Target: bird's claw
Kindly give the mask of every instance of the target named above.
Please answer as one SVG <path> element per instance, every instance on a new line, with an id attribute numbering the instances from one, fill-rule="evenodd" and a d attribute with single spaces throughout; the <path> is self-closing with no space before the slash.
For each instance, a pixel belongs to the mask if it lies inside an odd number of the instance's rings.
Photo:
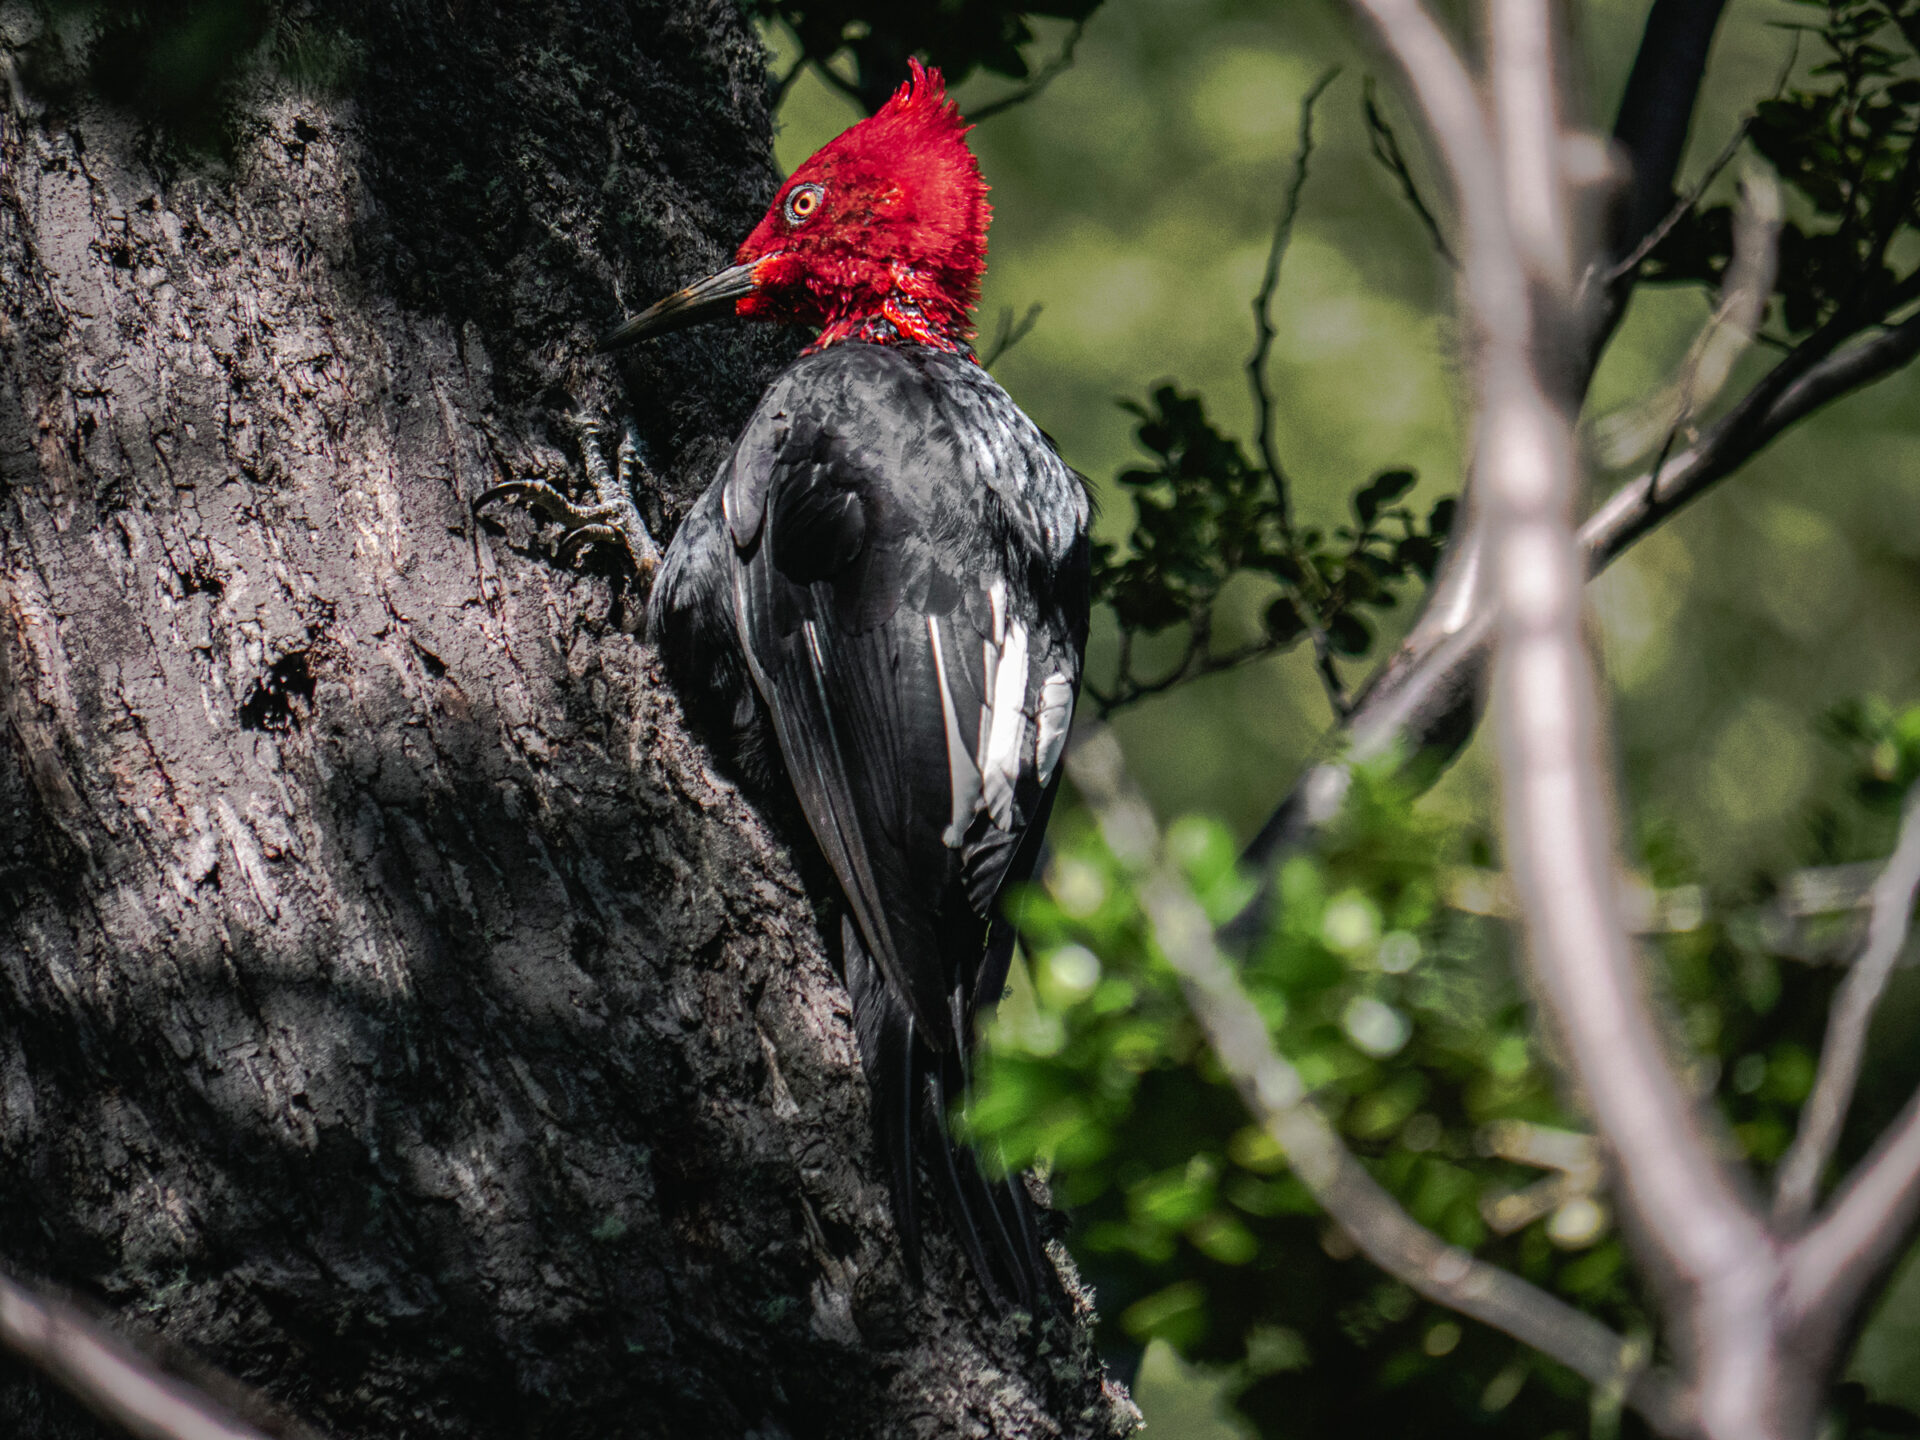
<path id="1" fill-rule="evenodd" d="M 578 421 L 591 503 L 577 504 L 543 481 L 513 480 L 491 486 L 473 500 L 475 513 L 495 503 L 510 500 L 563 527 L 557 551 L 563 563 L 571 564 L 586 547 L 596 543 L 622 546 L 642 584 L 649 583 L 660 562 L 660 551 L 633 499 L 632 479 L 645 471 L 640 460 L 640 442 L 636 426 L 630 419 L 622 423 L 614 466 L 607 464 L 597 423 Z"/>

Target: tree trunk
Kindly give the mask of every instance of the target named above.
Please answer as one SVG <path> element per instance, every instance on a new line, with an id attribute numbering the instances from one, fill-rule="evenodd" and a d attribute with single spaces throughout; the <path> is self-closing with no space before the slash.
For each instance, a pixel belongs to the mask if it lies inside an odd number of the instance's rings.
<path id="1" fill-rule="evenodd" d="M 845 1001 L 794 859 L 687 732 L 635 627 L 640 606 L 614 563 L 567 570 L 524 516 L 477 524 L 470 501 L 497 480 L 577 472 L 572 411 L 632 409 L 653 462 L 640 503 L 663 536 L 699 490 L 791 339 L 724 328 L 644 348 L 622 376 L 591 353 L 591 336 L 621 311 L 714 266 L 757 216 L 773 184 L 762 50 L 735 7 L 710 0 L 366 0 L 293 11 L 268 51 L 331 44 L 350 78 L 329 92 L 261 60 L 238 89 L 225 154 L 196 152 L 81 85 L 39 89 L 22 59 L 0 136 L 0 1262 L 84 1293 L 224 1366 L 333 1436 L 1105 1436 L 1124 1432 L 1130 1405 L 1100 1378 L 1085 1322 L 995 1321 L 938 1235 L 923 1296 L 902 1278 Z M 101 1427 L 21 1367 L 0 1359 L 0 1435 L 93 1436 Z M 14 57 L 52 54 L 36 8 L 0 8 L 0 40 Z"/>

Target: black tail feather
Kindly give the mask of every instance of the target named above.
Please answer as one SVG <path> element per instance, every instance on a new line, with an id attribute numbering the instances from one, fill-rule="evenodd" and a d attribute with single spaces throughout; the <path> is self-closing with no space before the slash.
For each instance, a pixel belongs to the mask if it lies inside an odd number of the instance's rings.
<path id="1" fill-rule="evenodd" d="M 990 1201 L 984 1204 L 984 1184 L 970 1153 L 942 1135 L 931 1146 L 934 1157 L 929 1166 L 936 1193 L 952 1224 L 958 1242 L 996 1311 L 1007 1309 L 1007 1298 L 995 1259 L 1006 1259 L 1004 1236 L 996 1233 L 998 1216 Z M 927 1089 L 930 1112 L 939 1115 L 946 1114 L 945 1091 L 937 1070 L 928 1077 Z M 982 1218 L 996 1222 L 994 1228 L 983 1230 Z"/>
<path id="2" fill-rule="evenodd" d="M 842 918 L 842 940 L 845 969 L 862 1059 L 872 1098 L 876 1134 L 887 1172 L 904 1263 L 915 1286 L 922 1284 L 915 1150 L 923 1147 L 934 1192 L 975 1275 L 994 1306 L 1004 1311 L 1010 1303 L 1032 1311 L 1057 1308 L 1058 1280 L 1040 1244 L 1035 1216 L 1021 1179 L 989 1180 L 971 1150 L 950 1138 L 946 1121 L 953 1099 L 964 1095 L 968 1081 L 962 1011 L 957 997 L 954 1005 L 955 1041 L 938 1053 L 916 1034 L 908 1009 L 894 996 L 866 950 L 850 918 Z"/>
<path id="3" fill-rule="evenodd" d="M 905 1007 L 894 1001 L 877 966 L 865 950 L 850 917 L 842 917 L 842 940 L 845 976 L 851 999 L 863 1070 L 869 1084 L 875 1133 L 888 1174 L 891 1204 L 902 1245 L 903 1259 L 913 1284 L 922 1285 L 914 1176 L 914 1136 L 917 1089 L 915 1081 L 913 1019 Z"/>

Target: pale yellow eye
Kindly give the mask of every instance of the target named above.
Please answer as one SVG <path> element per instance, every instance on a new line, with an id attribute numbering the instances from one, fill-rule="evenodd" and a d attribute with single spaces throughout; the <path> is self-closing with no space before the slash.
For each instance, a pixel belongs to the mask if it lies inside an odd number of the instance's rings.
<path id="1" fill-rule="evenodd" d="M 823 198 L 823 191 L 820 186 L 806 185 L 798 187 L 788 196 L 785 206 L 786 217 L 789 223 L 797 225 L 804 222 L 817 211 Z"/>

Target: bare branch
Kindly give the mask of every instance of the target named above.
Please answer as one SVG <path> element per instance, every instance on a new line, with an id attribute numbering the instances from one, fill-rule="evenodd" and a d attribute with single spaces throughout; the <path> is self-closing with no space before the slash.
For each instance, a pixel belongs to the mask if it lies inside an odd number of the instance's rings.
<path id="1" fill-rule="evenodd" d="M 1778 1169 L 1774 1213 L 1775 1224 L 1785 1232 L 1798 1228 L 1813 1209 L 1821 1177 L 1831 1159 L 1860 1073 L 1870 1022 L 1906 942 L 1916 893 L 1920 888 L 1920 784 L 1908 794 L 1895 850 L 1874 886 L 1867 942 L 1833 1002 L 1814 1088 L 1801 1114 L 1797 1136 Z"/>
<path id="2" fill-rule="evenodd" d="M 71 1306 L 35 1293 L 0 1273 L 0 1344 L 37 1368 L 100 1415 L 145 1440 L 268 1440 L 264 1433 L 238 1419 L 198 1388 L 170 1375 L 123 1340 L 97 1325 Z"/>
<path id="3" fill-rule="evenodd" d="M 1808 1333 L 1829 1344 L 1847 1328 L 1847 1320 L 1871 1287 L 1901 1253 L 1920 1208 L 1920 1093 L 1916 1093 L 1867 1159 L 1843 1185 L 1823 1218 L 1790 1247 L 1787 1256 L 1786 1309 Z"/>
<path id="4" fill-rule="evenodd" d="M 1641 539 L 1754 457 L 1781 433 L 1830 402 L 1898 371 L 1920 354 L 1920 314 L 1836 351 L 1808 357 L 1803 344 L 1724 415 L 1703 429 L 1700 439 L 1653 470 L 1621 485 L 1591 514 L 1578 533 L 1589 574 L 1598 574 Z M 1493 610 L 1470 576 L 1474 534 L 1449 544 L 1449 562 L 1463 578 L 1446 592 L 1457 606 L 1447 615 L 1425 615 L 1416 631 L 1362 693 L 1345 726 L 1345 752 L 1353 759 L 1369 759 L 1396 748 L 1437 770 L 1462 749 L 1476 728 L 1483 676 L 1491 653 Z M 1264 868 L 1325 821 L 1303 826 L 1302 798 L 1321 770 L 1345 765 L 1345 760 L 1325 762 L 1303 775 L 1245 850 L 1247 864 Z M 1439 599 L 1438 586 L 1429 598 L 1430 613 Z"/>
<path id="5" fill-rule="evenodd" d="M 1463 526 L 1446 547 L 1440 571 L 1405 642 L 1363 688 L 1343 729 L 1356 740 L 1364 733 L 1373 749 L 1398 748 L 1436 774 L 1458 753 L 1477 726 L 1490 629 L 1478 528 Z M 1633 76 L 1616 118 L 1615 137 L 1636 156 L 1635 185 L 1661 198 L 1649 211 L 1649 226 L 1667 202 L 1709 48 L 1724 0 L 1657 0 L 1649 14 Z M 1305 776 L 1276 807 L 1246 851 L 1249 863 L 1261 868 L 1304 833 L 1298 827 Z M 1588 374 L 1625 304 L 1626 275 L 1593 315 L 1586 364 L 1577 373 Z M 1447 46 L 1445 35 L 1429 22 L 1409 40 L 1421 54 L 1437 54 Z M 1466 118 L 1449 124 L 1455 134 L 1474 131 L 1473 113 L 1456 103 L 1452 107 Z M 1461 496 L 1463 513 L 1473 512 L 1471 470 Z M 1351 1 L 1377 20 L 1372 7 Z"/>
<path id="6" fill-rule="evenodd" d="M 1363 115 L 1371 151 L 1377 161 L 1395 177 L 1404 199 L 1424 227 L 1437 254 L 1450 268 L 1458 270 L 1459 262 L 1446 240 L 1436 217 L 1422 196 L 1394 131 L 1377 105 L 1373 78 L 1368 76 L 1363 86 Z"/>
<path id="7" fill-rule="evenodd" d="M 1101 727 L 1079 736 L 1066 761 L 1075 787 L 1096 815 L 1108 847 L 1132 873 L 1157 946 L 1171 964 L 1214 1052 L 1252 1114 L 1286 1155 L 1292 1171 L 1367 1258 L 1426 1298 L 1506 1333 L 1573 1370 L 1598 1387 L 1618 1387 L 1659 1434 L 1691 1434 L 1684 1403 L 1669 1374 L 1649 1369 L 1645 1352 L 1545 1290 L 1445 1242 L 1412 1219 L 1353 1155 L 1311 1099 L 1298 1072 L 1275 1050 L 1265 1022 L 1215 943 L 1205 912 L 1164 853 L 1154 817 L 1125 770 L 1124 756 L 1111 732 Z"/>
<path id="8" fill-rule="evenodd" d="M 1577 468 L 1571 425 L 1542 387 L 1523 336 L 1484 326 L 1514 350 L 1488 356 L 1483 373 L 1480 465 L 1492 544 L 1490 562 L 1501 615 L 1496 697 L 1505 717 L 1503 764 L 1509 855 L 1526 918 L 1531 966 L 1555 1014 L 1598 1125 L 1619 1160 L 1623 1192 L 1676 1281 L 1689 1288 L 1720 1288 L 1762 1247 L 1764 1232 L 1709 1142 L 1698 1109 L 1673 1070 L 1620 917 L 1611 831 L 1611 801 L 1599 739 L 1599 698 L 1581 627 L 1582 568 L 1569 516 Z M 1571 292 L 1566 213 L 1546 205 L 1565 188 L 1557 171 L 1551 49 L 1540 32 L 1547 11 L 1525 0 L 1503 0 L 1493 8 L 1496 85 L 1516 234 L 1541 286 Z M 1498 300 L 1505 309 L 1528 304 L 1524 290 Z M 1518 291 L 1526 277 L 1514 272 L 1507 283 Z"/>
<path id="9" fill-rule="evenodd" d="M 1086 17 L 1074 23 L 1055 58 L 1031 76 L 1025 84 L 1009 94 L 969 112 L 968 119 L 977 124 L 1035 98 L 1073 64 L 1075 52 L 1088 22 Z"/>
<path id="10" fill-rule="evenodd" d="M 1582 558 L 1570 522 L 1578 468 L 1572 421 L 1578 396 L 1553 389 L 1584 383 L 1577 353 L 1585 348 L 1574 305 L 1582 238 L 1573 232 L 1549 0 L 1489 0 L 1491 129 L 1460 57 L 1417 0 L 1351 0 L 1371 19 L 1425 113 L 1452 178 L 1462 219 L 1465 315 L 1476 342 L 1478 500 L 1501 644 L 1494 697 L 1503 717 L 1502 767 L 1507 851 L 1526 921 L 1528 965 L 1566 1046 L 1571 1069 L 1618 1168 L 1618 1189 L 1686 1353 L 1702 1431 L 1713 1436 L 1774 1436 L 1793 1423 L 1771 1387 L 1754 1383 L 1783 1352 L 1767 1302 L 1779 1277 L 1770 1236 L 1708 1136 L 1705 1119 L 1675 1071 L 1618 910 L 1610 789 L 1600 746 L 1599 693 L 1581 627 Z"/>
<path id="11" fill-rule="evenodd" d="M 1598 573 L 1640 538 L 1745 463 L 1786 429 L 1832 400 L 1892 373 L 1920 354 L 1920 315 L 1837 351 L 1809 356 L 1812 338 L 1785 358 L 1725 415 L 1704 430 L 1700 440 L 1659 467 L 1617 489 L 1583 524 L 1580 533 L 1592 573 Z"/>

